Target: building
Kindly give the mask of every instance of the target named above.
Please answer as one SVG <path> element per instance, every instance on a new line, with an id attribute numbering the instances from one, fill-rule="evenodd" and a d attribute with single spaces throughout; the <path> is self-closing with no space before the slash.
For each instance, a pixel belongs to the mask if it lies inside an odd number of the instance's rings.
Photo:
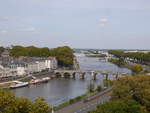
<path id="1" fill-rule="evenodd" d="M 58 63 L 56 59 L 56 57 L 47 57 L 49 58 L 45 60 L 45 64 L 48 69 L 53 70 L 57 69 L 58 65 Z"/>
<path id="2" fill-rule="evenodd" d="M 4 77 L 15 76 L 23 76 L 37 72 L 41 72 L 47 70 L 51 71 L 52 70 L 57 69 L 57 61 L 55 57 L 44 58 L 34 57 L 21 57 L 17 58 L 11 57 L 0 57 L 0 76 Z"/>
<path id="3" fill-rule="evenodd" d="M 1 57 L 9 57 L 10 55 L 9 51 L 8 50 L 4 50 L 6 51 L 2 52 Z"/>

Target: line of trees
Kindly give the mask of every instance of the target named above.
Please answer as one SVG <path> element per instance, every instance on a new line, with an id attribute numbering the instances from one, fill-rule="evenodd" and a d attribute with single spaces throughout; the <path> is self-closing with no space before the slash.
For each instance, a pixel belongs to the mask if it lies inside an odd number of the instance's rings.
<path id="1" fill-rule="evenodd" d="M 109 50 L 108 52 L 109 54 L 113 54 L 115 57 L 124 59 L 128 57 L 129 58 L 134 59 L 132 60 L 138 63 L 145 64 L 150 64 L 150 52 L 146 53 L 140 52 L 126 52 L 119 50 Z"/>
<path id="2" fill-rule="evenodd" d="M 24 47 L 22 46 L 13 46 L 11 50 L 10 48 L 10 55 L 14 57 L 24 56 L 35 57 L 44 57 L 55 56 L 57 58 L 58 62 L 58 64 L 59 66 L 70 67 L 73 65 L 73 59 L 74 57 L 73 52 L 71 48 L 67 46 L 59 47 L 52 49 L 46 48 L 48 47 L 40 48 L 33 46 Z"/>
<path id="3" fill-rule="evenodd" d="M 92 113 L 150 113 L 150 76 L 142 75 L 138 75 L 134 76 L 128 76 L 122 77 L 117 80 L 113 83 L 113 90 L 111 96 L 111 100 L 103 104 L 98 105 L 96 110 L 89 112 Z"/>

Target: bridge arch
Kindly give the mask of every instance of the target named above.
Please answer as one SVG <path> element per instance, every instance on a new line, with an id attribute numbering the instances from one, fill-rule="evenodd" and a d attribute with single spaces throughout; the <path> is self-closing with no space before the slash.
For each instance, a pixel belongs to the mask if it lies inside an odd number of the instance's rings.
<path id="1" fill-rule="evenodd" d="M 61 77 L 62 73 L 61 75 L 61 72 L 56 72 L 55 75 L 57 77 Z"/>
<path id="2" fill-rule="evenodd" d="M 70 78 L 71 74 L 72 73 L 66 72 L 64 74 L 64 78 Z"/>

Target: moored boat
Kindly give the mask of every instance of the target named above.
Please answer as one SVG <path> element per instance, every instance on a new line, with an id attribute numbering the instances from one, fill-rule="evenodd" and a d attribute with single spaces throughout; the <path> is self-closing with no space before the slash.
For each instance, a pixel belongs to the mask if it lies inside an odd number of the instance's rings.
<path id="1" fill-rule="evenodd" d="M 30 81 L 30 84 L 37 84 L 46 83 L 52 78 L 48 77 L 44 77 L 46 78 L 38 79 L 34 79 Z"/>
<path id="2" fill-rule="evenodd" d="M 28 86 L 30 84 L 27 82 L 23 82 L 17 81 L 13 81 L 11 85 L 10 86 L 11 89 L 14 89 L 24 87 Z"/>

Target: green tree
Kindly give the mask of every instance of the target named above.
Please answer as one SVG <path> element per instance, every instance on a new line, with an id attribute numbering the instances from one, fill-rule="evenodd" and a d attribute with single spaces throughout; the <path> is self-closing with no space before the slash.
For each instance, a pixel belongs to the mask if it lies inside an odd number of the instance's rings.
<path id="1" fill-rule="evenodd" d="M 121 100 L 115 100 L 117 101 L 113 101 L 107 102 L 101 105 L 98 105 L 96 110 L 91 112 L 88 113 L 141 113 L 140 110 L 140 106 L 136 101 L 132 100 L 125 100 L 127 101 Z"/>
<path id="2" fill-rule="evenodd" d="M 47 57 L 52 56 L 56 57 L 58 61 L 58 65 L 62 67 L 71 67 L 72 69 L 73 65 L 73 59 L 74 57 L 73 52 L 71 48 L 67 46 L 60 47 L 52 49 L 46 48 L 48 47 L 40 48 L 33 46 L 24 47 L 22 46 L 13 46 L 11 50 L 10 49 L 11 56 L 17 57 L 22 56 L 37 57 Z"/>
<path id="3" fill-rule="evenodd" d="M 40 98 L 38 98 L 33 102 L 27 99 L 23 98 L 18 98 L 14 96 L 11 92 L 2 90 L 1 88 L 0 91 L 0 113 L 48 113 L 50 112 L 50 108 L 44 101 L 44 99 Z"/>
<path id="4" fill-rule="evenodd" d="M 90 82 L 87 86 L 87 89 L 89 93 L 93 92 L 94 90 L 94 84 Z"/>
<path id="5" fill-rule="evenodd" d="M 150 76 L 144 75 L 137 75 L 135 76 L 125 76 L 120 78 L 113 82 L 113 88 L 111 96 L 112 97 L 110 101 L 105 103 L 105 104 L 98 105 L 97 109 L 94 111 L 89 113 L 150 113 Z"/>
<path id="6" fill-rule="evenodd" d="M 133 73 L 133 74 L 137 74 L 141 72 L 143 69 L 141 65 L 134 65 L 130 67 L 129 67 Z"/>

